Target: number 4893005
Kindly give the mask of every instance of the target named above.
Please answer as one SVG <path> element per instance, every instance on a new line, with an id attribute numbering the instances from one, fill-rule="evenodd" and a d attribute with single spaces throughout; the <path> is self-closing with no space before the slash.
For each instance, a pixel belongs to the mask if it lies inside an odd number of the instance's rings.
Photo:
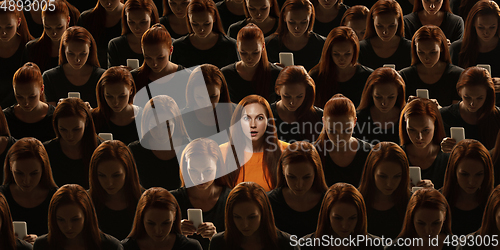
<path id="1" fill-rule="evenodd" d="M 5 11 L 54 11 L 55 7 L 54 0 L 6 0 L 0 5 L 0 9 L 2 9 Z"/>

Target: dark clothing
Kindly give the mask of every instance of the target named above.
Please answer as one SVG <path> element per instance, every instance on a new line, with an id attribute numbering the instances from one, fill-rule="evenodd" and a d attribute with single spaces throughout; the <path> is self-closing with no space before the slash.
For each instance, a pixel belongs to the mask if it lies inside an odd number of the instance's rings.
<path id="1" fill-rule="evenodd" d="M 248 24 L 249 22 L 245 19 L 246 20 L 241 20 L 231 24 L 228 30 L 228 36 L 234 39 L 237 39 L 237 36 L 240 30 Z M 277 17 L 275 20 L 275 22 L 273 28 L 268 32 L 264 34 L 264 37 L 267 37 L 275 33 L 277 28 L 278 28 L 279 21 Z"/>
<path id="2" fill-rule="evenodd" d="M 227 83 L 231 101 L 234 103 L 238 103 L 246 96 L 254 94 L 258 94 L 258 86 L 251 81 L 247 81 L 242 78 L 239 74 L 236 69 L 236 62 L 226 66 L 221 69 Z M 271 103 L 278 99 L 274 89 L 276 80 L 278 76 L 282 69 L 281 67 L 274 64 L 270 62 L 270 78 L 268 83 L 269 85 L 269 95 L 265 96 L 261 94 L 270 103 Z"/>
<path id="3" fill-rule="evenodd" d="M 228 34 L 229 27 L 234 23 L 238 22 L 238 21 L 246 19 L 246 15 L 236 15 L 229 11 L 227 7 L 226 2 L 227 1 L 223 0 L 216 3 L 216 6 L 218 10 L 220 16 L 224 31 Z"/>
<path id="4" fill-rule="evenodd" d="M 239 60 L 237 52 L 236 42 L 235 40 L 224 35 L 219 34 L 219 37 L 217 43 L 209 49 L 205 50 L 200 50 L 193 45 L 189 39 L 190 35 L 184 36 L 176 40 L 173 44 L 174 48 L 175 48 L 172 54 L 171 61 L 174 63 L 189 67 L 200 65 L 207 63 L 212 64 L 220 68 L 235 62 Z"/>
<path id="5" fill-rule="evenodd" d="M 42 35 L 44 30 L 43 23 L 39 24 L 35 22 L 30 12 L 31 11 L 24 11 L 23 15 L 24 14 L 29 31 L 32 36 L 36 38 L 41 36 Z M 40 10 L 43 7 L 39 7 Z"/>
<path id="6" fill-rule="evenodd" d="M 16 250 L 32 250 L 33 248 L 33 246 L 29 243 L 23 240 L 21 240 L 17 238 L 16 239 Z"/>
<path id="7" fill-rule="evenodd" d="M 53 128 L 53 124 L 52 119 L 55 107 L 49 104 L 48 106 L 48 110 L 44 118 L 34 123 L 27 123 L 22 121 L 15 115 L 14 110 L 15 105 L 8 107 L 3 110 L 5 117 L 7 121 L 10 132 L 12 137 L 20 139 L 24 137 L 33 137 L 43 142 L 50 140 L 56 137 L 55 132 Z"/>
<path id="8" fill-rule="evenodd" d="M 347 6 L 363 5 L 367 7 L 369 9 L 378 1 L 376 0 L 344 0 L 344 4 L 349 5 Z"/>
<path id="9" fill-rule="evenodd" d="M 394 54 L 387 58 L 382 58 L 377 55 L 373 49 L 370 38 L 360 41 L 360 51 L 358 61 L 361 64 L 375 70 L 376 69 L 383 66 L 385 64 L 394 64 L 398 71 L 411 65 L 411 41 L 405 38 L 401 38 L 397 49 Z"/>
<path id="10" fill-rule="evenodd" d="M 281 38 L 276 35 L 273 35 L 265 38 L 266 48 L 267 53 L 269 62 L 276 63 L 274 62 L 279 62 L 279 52 L 289 52 L 293 53 L 294 65 L 303 65 L 307 72 L 312 68 L 317 64 L 318 64 L 321 57 L 322 49 L 326 38 L 318 34 L 311 32 L 309 35 L 309 39 L 307 44 L 301 49 L 297 51 L 293 51 L 286 47 L 281 40 Z"/>
<path id="11" fill-rule="evenodd" d="M 451 105 L 453 100 L 461 100 L 461 99 L 456 90 L 456 85 L 460 76 L 464 69 L 457 66 L 451 64 L 447 64 L 446 68 L 441 77 L 437 82 L 430 84 L 423 82 L 420 77 L 417 70 L 417 64 L 404 69 L 399 72 L 403 79 L 406 86 L 405 90 L 407 99 L 411 95 L 416 96 L 416 89 L 427 89 L 429 92 L 429 99 L 437 99 L 441 106 L 446 106 Z"/>
<path id="12" fill-rule="evenodd" d="M 413 5 L 407 0 L 397 0 L 397 1 L 402 9 L 403 11 L 403 15 L 407 15 L 412 13 L 413 11 Z"/>
<path id="13" fill-rule="evenodd" d="M 285 199 L 283 195 L 283 190 L 281 186 L 275 189 L 268 192 L 267 193 L 273 211 L 275 222 L 276 227 L 283 231 L 285 231 L 292 235 L 295 235 L 300 238 L 315 231 L 317 226 L 318 218 L 320 211 L 322 203 L 322 199 L 311 209 L 307 211 L 303 212 L 298 212 L 293 209 L 287 204 Z"/>
<path id="14" fill-rule="evenodd" d="M 32 208 L 28 208 L 24 207 L 17 203 L 12 195 L 10 188 L 10 183 L 0 186 L 0 191 L 5 197 L 10 209 L 13 221 L 25 221 L 27 224 L 28 234 L 34 234 L 38 236 L 48 233 L 48 214 L 50 201 L 57 188 L 50 188 L 44 201 L 37 206 Z"/>
<path id="15" fill-rule="evenodd" d="M 349 7 L 343 4 L 340 4 L 337 16 L 331 21 L 327 23 L 320 22 L 320 21 L 316 19 L 314 23 L 313 31 L 318 34 L 324 37 L 327 37 L 331 30 L 339 26 L 342 18 L 344 14 Z"/>
<path id="16" fill-rule="evenodd" d="M 271 108 L 275 121 L 275 125 L 277 129 L 278 139 L 285 142 L 292 143 L 296 141 L 302 141 L 304 140 L 313 143 L 315 142 L 321 132 L 323 124 L 322 121 L 323 113 L 322 109 L 314 106 L 314 112 L 308 112 L 307 116 L 308 120 L 304 119 L 301 123 L 297 122 L 288 123 L 283 121 L 280 117 L 276 106 L 277 102 L 271 103 Z"/>
<path id="17" fill-rule="evenodd" d="M 422 180 L 427 179 L 431 180 L 434 185 L 435 189 L 438 189 L 442 187 L 444 182 L 444 178 L 447 166 L 448 161 L 450 154 L 448 153 L 444 153 L 440 150 L 431 166 L 426 169 L 421 169 L 421 178 Z M 406 145 L 401 147 L 403 148 L 408 157 L 408 153 L 406 151 Z M 409 157 L 408 158 L 409 162 L 409 166 L 415 166 L 415 165 L 411 163 Z"/>
<path id="18" fill-rule="evenodd" d="M 451 213 L 452 217 L 452 231 L 454 235 L 466 235 L 474 232 L 480 229 L 482 223 L 483 213 L 486 207 L 480 205 L 475 208 L 471 210 L 467 211 L 462 210 L 450 204 Z"/>
<path id="19" fill-rule="evenodd" d="M 448 12 L 443 12 L 445 15 L 441 24 L 439 27 L 443 32 L 445 34 L 446 38 L 453 42 L 462 38 L 464 31 L 464 23 L 463 18 L 459 16 Z M 412 40 L 413 36 L 419 28 L 423 26 L 418 16 L 418 12 L 413 12 L 404 16 L 404 28 L 405 38 Z"/>
<path id="20" fill-rule="evenodd" d="M 106 234 L 101 232 L 100 234 L 101 238 L 101 249 L 106 250 L 123 250 L 123 247 L 117 239 L 112 236 Z M 48 235 L 47 234 L 41 236 L 36 239 L 33 250 L 49 250 L 54 249 L 54 246 L 50 247 L 48 240 Z"/>
<path id="21" fill-rule="evenodd" d="M 220 232 L 225 231 L 225 209 L 227 198 L 231 190 L 231 188 L 223 187 L 218 199 L 217 203 L 208 211 L 203 212 L 202 217 L 204 222 L 212 222 L 216 228 L 216 231 Z M 188 219 L 187 210 L 191 208 L 195 208 L 191 203 L 188 195 L 186 187 L 181 187 L 181 188 L 171 191 L 172 194 L 176 199 L 179 205 L 182 215 L 182 219 Z M 207 250 L 209 246 L 210 240 L 202 237 L 198 234 L 194 234 L 188 237 L 196 240 L 202 245 L 203 249 Z M 186 176 L 188 178 L 190 177 Z"/>
<path id="22" fill-rule="evenodd" d="M 22 59 L 22 54 L 25 48 L 25 44 L 20 43 L 16 51 L 11 57 L 7 58 L 0 57 L 0 64 L 2 69 L 0 76 L 0 106 L 3 108 L 8 107 L 16 103 L 17 103 L 14 94 L 12 81 L 15 73 L 21 65 Z"/>
<path id="23" fill-rule="evenodd" d="M 291 245 L 292 243 L 290 239 L 291 236 L 287 233 L 279 230 L 278 228 L 277 231 L 277 235 L 279 250 L 298 250 L 301 248 L 298 246 L 293 246 Z M 228 246 L 226 244 L 224 237 L 225 232 L 222 232 L 215 234 L 212 238 L 209 249 L 212 250 L 229 250 Z M 263 249 L 269 249 L 269 246 L 262 246 L 266 248 Z M 242 249 L 240 246 L 238 249 Z"/>
<path id="24" fill-rule="evenodd" d="M 228 142 L 228 137 L 222 138 L 216 137 L 212 137 L 221 132 L 226 134 L 229 133 L 229 127 L 230 129 L 232 115 L 237 105 L 230 103 L 218 103 L 215 110 L 211 107 L 203 108 L 199 111 L 204 113 L 209 112 L 214 114 L 213 124 L 209 125 L 204 124 L 196 117 L 196 113 L 191 108 L 187 108 L 182 111 L 182 117 L 187 132 L 191 140 L 199 138 L 208 138 L 212 139 L 217 142 L 218 145 Z"/>
<path id="25" fill-rule="evenodd" d="M 168 20 L 168 15 L 160 18 L 160 24 L 164 25 L 167 30 L 171 36 L 172 40 L 173 41 L 174 41 L 188 34 L 179 34 L 174 31 L 170 25 L 169 21 Z M 172 13 L 171 15 L 173 15 Z"/>
<path id="26" fill-rule="evenodd" d="M 6 147 L 3 152 L 0 152 L 0 164 L 3 166 L 7 153 L 11 147 L 16 141 L 17 140 L 13 138 L 15 137 L 9 136 L 7 136 L 7 143 Z M 3 182 L 4 177 L 3 179 L 4 170 L 0 171 L 0 180 L 2 180 Z M 2 168 L 3 170 L 3 167 Z"/>
<path id="27" fill-rule="evenodd" d="M 368 232 L 372 234 L 382 236 L 385 238 L 389 238 L 393 239 L 397 237 L 401 231 L 405 214 L 400 215 L 395 205 L 394 207 L 384 211 L 377 210 L 368 205 L 367 206 L 367 216 Z"/>
<path id="28" fill-rule="evenodd" d="M 43 79 L 45 87 L 45 93 L 47 102 L 58 102 L 62 98 L 68 98 L 68 92 L 79 92 L 80 96 L 83 101 L 89 102 L 92 107 L 97 107 L 97 100 L 95 90 L 96 90 L 96 86 L 100 78 L 105 71 L 105 69 L 101 68 L 93 67 L 93 70 L 88 80 L 84 85 L 80 86 L 76 86 L 71 83 L 67 78 L 64 72 L 63 66 L 60 65 L 43 73 Z"/>
<path id="29" fill-rule="evenodd" d="M 200 244 L 196 240 L 187 238 L 181 234 L 176 234 L 176 237 L 175 242 L 172 248 L 172 249 L 179 250 L 202 250 L 202 248 Z M 127 238 L 123 240 L 122 240 L 121 244 L 123 245 L 123 249 L 126 250 L 140 250 L 139 246 L 135 238 Z"/>
<path id="30" fill-rule="evenodd" d="M 379 142 L 386 141 L 390 141 L 395 143 L 399 145 L 400 140 L 399 137 L 399 122 L 392 124 L 388 122 L 384 124 L 380 124 L 379 122 L 374 122 L 371 116 L 370 107 L 362 110 L 357 111 L 357 120 L 356 125 L 354 128 L 353 137 L 358 138 L 374 145 L 378 144 Z M 381 235 L 376 233 L 375 233 L 377 235 Z"/>
<path id="31" fill-rule="evenodd" d="M 139 65 L 143 65 L 144 57 L 142 53 L 135 53 L 130 46 L 127 39 L 127 35 L 122 35 L 122 36 L 114 38 L 109 42 L 108 47 L 108 60 L 107 64 L 106 64 L 108 68 L 121 65 L 127 66 L 127 59 L 139 59 Z"/>
<path id="32" fill-rule="evenodd" d="M 139 139 L 135 119 L 125 126 L 121 126 L 117 125 L 110 120 L 108 122 L 104 120 L 104 121 L 99 120 L 102 118 L 93 115 L 93 119 L 95 126 L 96 134 L 103 133 L 113 133 L 113 139 L 122 141 L 126 145 Z"/>
<path id="33" fill-rule="evenodd" d="M 40 69 L 41 73 L 45 72 L 45 71 L 55 67 L 59 65 L 59 56 L 53 57 L 50 56 L 50 48 L 38 46 L 35 46 L 39 39 L 40 38 L 35 39 L 30 41 L 25 45 L 25 50 L 23 51 L 22 58 L 21 66 L 28 62 L 34 62 Z M 46 53 L 42 54 L 36 54 L 40 50 L 42 50 Z M 42 58 L 38 58 L 35 56 L 42 56 Z M 48 46 L 51 46 L 50 42 Z"/>
<path id="34" fill-rule="evenodd" d="M 113 210 L 102 204 L 103 205 L 99 208 L 96 207 L 96 212 L 99 224 L 101 231 L 114 237 L 120 240 L 125 239 L 129 234 L 132 229 L 132 227 L 135 215 L 135 209 L 136 205 L 130 205 L 134 207 L 132 211 L 128 208 L 123 210 Z"/>

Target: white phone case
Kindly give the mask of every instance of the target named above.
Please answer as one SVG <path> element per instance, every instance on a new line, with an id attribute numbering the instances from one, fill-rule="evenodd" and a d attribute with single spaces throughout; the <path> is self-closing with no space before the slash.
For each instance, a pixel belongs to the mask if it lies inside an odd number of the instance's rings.
<path id="1" fill-rule="evenodd" d="M 68 98 L 74 97 L 75 98 L 80 98 L 80 93 L 78 92 L 68 92 Z"/>
<path id="2" fill-rule="evenodd" d="M 113 140 L 113 136 L 112 133 L 100 133 L 97 135 L 106 141 L 111 140 Z"/>
<path id="3" fill-rule="evenodd" d="M 20 239 L 24 239 L 27 235 L 27 223 L 23 221 L 14 221 L 13 224 L 14 228 L 14 232 L 16 233 L 18 238 Z"/>
<path id="4" fill-rule="evenodd" d="M 391 68 L 395 70 L 396 69 L 396 65 L 394 64 L 384 64 L 383 67 L 386 67 Z"/>
<path id="5" fill-rule="evenodd" d="M 187 210 L 188 216 L 188 220 L 192 222 L 195 228 L 198 228 L 203 222 L 202 210 L 200 209 L 189 209 Z"/>
<path id="6" fill-rule="evenodd" d="M 411 181 L 412 179 L 412 184 L 414 185 L 418 185 L 416 184 L 421 181 L 421 168 L 416 166 L 410 166 L 409 169 L 409 173 Z"/>
<path id="7" fill-rule="evenodd" d="M 294 65 L 294 60 L 293 53 L 287 52 L 281 52 L 280 54 L 279 52 L 279 57 L 280 63 L 286 66 L 289 66 Z"/>
<path id="8" fill-rule="evenodd" d="M 455 140 L 457 143 L 465 139 L 465 131 L 463 127 L 451 127 L 450 130 L 451 138 Z"/>
<path id="9" fill-rule="evenodd" d="M 127 59 L 127 66 L 133 69 L 139 68 L 139 60 L 137 59 Z"/>
<path id="10" fill-rule="evenodd" d="M 417 97 L 422 98 L 429 99 L 429 91 L 426 89 L 417 89 L 416 92 Z"/>
<path id="11" fill-rule="evenodd" d="M 478 64 L 477 67 L 479 67 L 487 69 L 491 76 L 491 66 L 488 64 Z"/>

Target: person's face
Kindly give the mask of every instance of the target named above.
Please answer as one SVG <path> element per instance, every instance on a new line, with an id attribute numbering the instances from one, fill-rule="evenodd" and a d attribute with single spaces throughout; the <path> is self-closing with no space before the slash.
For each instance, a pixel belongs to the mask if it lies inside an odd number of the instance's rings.
<path id="1" fill-rule="evenodd" d="M 16 33 L 21 21 L 21 19 L 16 17 L 16 15 L 12 13 L 6 14 L 8 13 L 4 13 L 0 14 L 0 42 L 7 42 L 11 40 L 16 34 Z"/>
<path id="2" fill-rule="evenodd" d="M 372 96 L 373 100 L 375 106 L 380 112 L 385 113 L 389 112 L 395 106 L 398 96 L 398 90 L 395 84 L 393 83 L 383 83 L 381 84 L 376 84 L 373 88 L 373 92 Z"/>
<path id="3" fill-rule="evenodd" d="M 84 134 L 85 126 L 85 119 L 81 117 L 77 116 L 72 116 L 70 117 L 64 117 L 58 119 L 58 130 L 61 136 L 61 139 L 65 141 L 68 145 L 77 145 L 81 140 Z"/>
<path id="4" fill-rule="evenodd" d="M 320 0 L 318 1 L 321 6 L 325 9 L 330 9 L 336 5 L 338 1 L 339 0 Z"/>
<path id="5" fill-rule="evenodd" d="M 62 15 L 45 15 L 42 20 L 45 33 L 53 42 L 59 42 L 64 32 L 69 26 L 69 18 L 67 15 L 66 17 Z"/>
<path id="6" fill-rule="evenodd" d="M 77 41 L 69 41 L 66 46 L 65 49 L 65 54 L 68 62 L 72 68 L 76 69 L 80 69 L 86 64 L 89 54 L 90 49 L 90 45 L 88 43 Z"/>
<path id="7" fill-rule="evenodd" d="M 427 68 L 431 68 L 435 66 L 438 62 L 440 58 L 441 48 L 440 50 L 440 45 L 437 41 L 429 39 L 427 39 L 420 41 L 416 42 L 416 47 L 417 55 L 420 60 L 425 67 Z"/>
<path id="8" fill-rule="evenodd" d="M 409 137 L 415 147 L 420 148 L 424 148 L 428 146 L 432 141 L 434 134 L 435 125 L 434 127 L 434 121 L 432 117 L 427 115 L 415 115 L 409 117 L 406 121 L 406 129 Z"/>
<path id="9" fill-rule="evenodd" d="M 441 232 L 442 226 L 445 220 L 446 213 L 443 211 L 436 209 L 422 208 L 418 208 L 414 213 L 414 219 L 413 223 L 414 223 L 415 230 L 419 238 L 427 239 L 429 236 L 434 237 L 438 235 Z"/>
<path id="10" fill-rule="evenodd" d="M 260 226 L 261 222 L 261 212 L 258 206 L 254 202 L 247 201 L 243 202 L 235 203 L 233 210 L 233 219 L 235 224 L 237 228 L 245 237 L 252 236 L 257 232 Z"/>
<path id="11" fill-rule="evenodd" d="M 484 179 L 485 171 L 484 164 L 480 161 L 475 159 L 467 158 L 463 158 L 457 165 L 456 173 L 457 181 L 460 187 L 464 192 L 468 194 L 472 194 L 476 193 L 479 189 Z"/>
<path id="12" fill-rule="evenodd" d="M 204 12 L 200 12 L 189 14 L 189 18 L 191 27 L 196 36 L 200 38 L 205 38 L 209 35 L 211 34 L 213 28 L 214 20 L 214 19 L 211 13 L 207 11 L 202 11 Z"/>
<path id="13" fill-rule="evenodd" d="M 313 185 L 315 176 L 314 167 L 310 162 L 304 161 L 302 162 L 291 162 L 288 164 L 283 166 L 283 174 L 288 186 L 292 192 L 296 195 L 301 196 L 305 194 L 310 190 Z"/>
<path id="14" fill-rule="evenodd" d="M 147 31 L 150 26 L 151 22 L 151 17 L 149 12 L 145 10 L 132 10 L 127 13 L 127 22 L 128 26 L 135 37 L 140 38 L 141 38 L 145 31 Z"/>
<path id="15" fill-rule="evenodd" d="M 330 211 L 330 221 L 332 228 L 334 232 L 339 238 L 343 238 L 347 237 L 352 233 L 353 233 L 357 223 L 358 219 L 357 207 L 353 204 L 344 202 L 338 202 L 333 205 Z"/>
<path id="16" fill-rule="evenodd" d="M 479 39 L 485 42 L 489 42 L 492 38 L 496 36 L 498 25 L 498 17 L 493 15 L 484 15 L 486 16 L 478 15 L 474 24 L 474 25 L 477 35 Z"/>
<path id="17" fill-rule="evenodd" d="M 216 84 L 207 84 L 209 85 L 202 86 L 198 86 L 194 88 L 194 95 L 195 101 L 198 106 L 199 107 L 203 107 L 216 106 L 218 103 L 220 99 L 220 86 Z"/>
<path id="18" fill-rule="evenodd" d="M 168 5 L 169 3 L 170 8 L 175 16 L 179 19 L 184 19 L 186 16 L 186 11 L 187 7 L 190 2 L 190 0 L 168 0 Z"/>
<path id="19" fill-rule="evenodd" d="M 10 161 L 11 169 L 16 185 L 24 192 L 29 192 L 38 186 L 42 175 L 42 165 L 40 161 L 34 158 L 29 158 L 25 159 L 19 159 L 15 161 Z"/>
<path id="20" fill-rule="evenodd" d="M 67 204 L 59 206 L 56 211 L 56 216 L 57 224 L 62 233 L 64 234 L 67 239 L 72 239 L 78 236 L 82 232 L 84 227 L 85 217 L 84 213 L 80 207 L 73 203 L 71 204 Z"/>
<path id="21" fill-rule="evenodd" d="M 162 242 L 166 240 L 171 231 L 171 229 L 176 217 L 175 211 L 171 211 L 164 209 L 153 208 L 146 209 L 146 211 L 144 214 L 144 225 L 147 235 L 155 242 Z"/>
<path id="22" fill-rule="evenodd" d="M 265 20 L 266 20 L 269 15 L 271 7 L 270 1 L 266 0 L 245 0 L 248 7 L 248 11 L 252 19 L 253 20 L 257 23 L 261 23 Z"/>
<path id="23" fill-rule="evenodd" d="M 352 65 L 352 61 L 354 52 L 353 46 L 350 42 L 346 41 L 341 42 L 332 44 L 332 58 L 334 63 L 338 68 L 343 69 L 347 68 L 347 67 Z"/>
<path id="24" fill-rule="evenodd" d="M 30 83 L 28 84 L 16 84 L 14 87 L 14 92 L 17 102 L 23 111 L 27 112 L 31 112 L 32 111 L 37 107 L 39 103 L 40 97 L 43 93 L 43 90 L 35 83 Z"/>
<path id="25" fill-rule="evenodd" d="M 253 103 L 245 106 L 243 111 L 241 123 L 242 127 L 243 133 L 253 141 L 257 141 L 261 139 L 266 132 L 268 121 L 266 114 L 266 109 L 262 104 L 258 103 Z"/>
<path id="26" fill-rule="evenodd" d="M 293 37 L 300 37 L 304 35 L 307 30 L 310 20 L 311 14 L 306 10 L 301 9 L 303 10 L 291 10 L 286 13 L 285 18 L 288 30 Z"/>
<path id="27" fill-rule="evenodd" d="M 374 176 L 375 184 L 378 190 L 384 195 L 392 195 L 399 185 L 401 181 L 402 177 L 402 166 L 398 163 L 391 161 L 381 161 L 374 171 Z"/>
<path id="28" fill-rule="evenodd" d="M 425 12 L 426 12 L 430 15 L 434 15 L 438 13 L 441 8 L 442 4 L 443 4 L 443 0 L 422 0 L 422 4 Z"/>
<path id="29" fill-rule="evenodd" d="M 281 88 L 279 92 L 281 93 L 279 93 L 281 97 L 282 103 L 286 110 L 290 111 L 292 112 L 297 110 L 302 104 L 305 98 L 306 92 L 306 88 L 305 83 L 294 83 L 292 84 L 284 84 Z"/>
<path id="30" fill-rule="evenodd" d="M 460 90 L 460 94 L 462 99 L 462 101 L 466 108 L 468 112 L 476 112 L 482 107 L 485 102 L 487 94 L 487 90 L 485 86 L 465 86 Z"/>
<path id="31" fill-rule="evenodd" d="M 169 58 L 171 53 L 172 53 L 173 47 L 169 47 L 165 44 L 145 44 L 143 47 L 143 53 L 146 64 L 150 67 L 153 72 L 157 73 L 161 72 L 165 69 L 169 62 Z"/>
<path id="32" fill-rule="evenodd" d="M 208 188 L 214 181 L 216 177 L 217 165 L 216 160 L 212 157 L 208 157 L 205 155 L 191 155 L 187 160 L 187 170 L 191 181 L 197 188 L 204 189 Z"/>
<path id="33" fill-rule="evenodd" d="M 374 16 L 374 24 L 377 35 L 382 41 L 387 42 L 389 41 L 395 36 L 398 29 L 398 19 L 396 14 L 392 14 L 388 13 L 389 14 L 382 14 Z"/>
<path id="34" fill-rule="evenodd" d="M 123 187 L 125 183 L 126 176 L 126 172 L 125 168 L 121 162 L 115 159 L 113 160 L 108 160 L 100 162 L 97 167 L 97 174 L 99 182 L 102 187 L 109 195 L 113 195 L 119 192 Z"/>
<path id="35" fill-rule="evenodd" d="M 366 21 L 363 19 L 353 19 L 355 20 L 350 20 L 346 22 L 346 26 L 347 26 L 353 29 L 358 37 L 359 41 L 363 40 L 364 36 L 366 32 Z"/>
<path id="36" fill-rule="evenodd" d="M 113 11 L 120 5 L 120 0 L 99 0 L 99 2 L 104 9 L 108 12 Z"/>
<path id="37" fill-rule="evenodd" d="M 160 122 L 160 124 L 156 125 L 156 121 L 153 117 L 153 120 L 151 121 L 149 130 L 152 137 L 152 138 L 158 142 L 165 143 L 169 143 L 170 139 L 170 135 L 174 135 L 175 123 L 174 119 L 172 119 L 168 120 L 168 127 L 167 125 L 167 121 Z M 170 132 L 169 134 L 169 130 L 170 128 Z"/>
<path id="38" fill-rule="evenodd" d="M 265 45 L 255 39 L 250 41 L 246 40 L 238 41 L 238 51 L 240 55 L 241 59 L 243 63 L 246 67 L 255 67 L 259 62 L 261 58 L 262 53 L 264 46 Z"/>
<path id="39" fill-rule="evenodd" d="M 131 91 L 130 87 L 125 83 L 116 83 L 112 84 L 108 84 L 104 85 L 104 94 L 105 100 L 108 105 L 115 113 L 119 113 L 125 110 L 126 106 L 127 107 Z"/>
<path id="40" fill-rule="evenodd" d="M 353 131 L 354 126 L 357 120 L 348 115 L 342 115 L 340 116 L 329 116 L 323 117 L 323 121 L 327 135 L 329 139 L 335 146 L 339 147 L 343 146 L 350 141 Z"/>

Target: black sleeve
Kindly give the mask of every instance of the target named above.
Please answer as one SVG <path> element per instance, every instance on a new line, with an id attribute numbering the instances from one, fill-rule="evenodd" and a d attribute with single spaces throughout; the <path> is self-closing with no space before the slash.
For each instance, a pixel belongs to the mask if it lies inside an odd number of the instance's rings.
<path id="1" fill-rule="evenodd" d="M 108 45 L 108 68 L 115 66 L 119 66 L 120 65 L 117 59 L 119 53 L 118 48 L 115 40 L 119 38 L 115 38 L 111 40 L 110 41 Z"/>
<path id="2" fill-rule="evenodd" d="M 462 43 L 462 39 L 461 39 L 452 43 L 450 47 L 449 46 L 450 57 L 451 55 L 452 64 L 459 66 L 458 64 L 459 60 L 459 56 L 461 49 Z"/>
<path id="3" fill-rule="evenodd" d="M 463 19 L 459 16 L 455 15 L 451 15 L 455 18 L 452 18 L 452 23 L 455 25 L 453 34 L 455 35 L 451 38 L 447 38 L 450 39 L 452 43 L 453 42 L 463 38 L 464 28 L 464 23 Z"/>
<path id="4" fill-rule="evenodd" d="M 54 86 L 52 80 L 52 76 L 53 78 L 55 71 L 56 73 L 55 69 L 50 69 L 52 70 L 45 71 L 42 76 L 44 85 L 44 92 L 46 97 L 46 101 L 49 102 L 57 102 L 56 89 L 55 91 Z"/>
<path id="5" fill-rule="evenodd" d="M 224 250 L 226 249 L 226 245 L 224 237 L 224 232 L 220 232 L 220 233 L 215 234 L 210 241 L 209 250 Z"/>

